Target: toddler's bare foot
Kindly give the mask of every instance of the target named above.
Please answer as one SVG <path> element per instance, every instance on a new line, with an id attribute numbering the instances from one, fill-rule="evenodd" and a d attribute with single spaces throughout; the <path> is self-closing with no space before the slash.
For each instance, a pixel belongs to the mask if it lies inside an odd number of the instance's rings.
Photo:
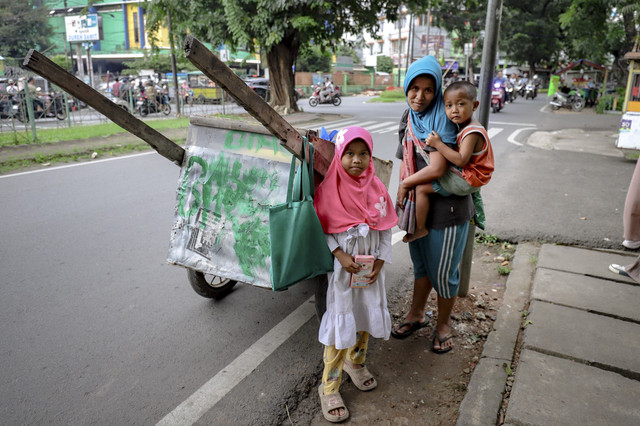
<path id="1" fill-rule="evenodd" d="M 408 243 L 424 237 L 428 235 L 429 231 L 425 228 L 423 229 L 418 229 L 412 234 L 406 234 L 403 238 L 403 242 Z"/>

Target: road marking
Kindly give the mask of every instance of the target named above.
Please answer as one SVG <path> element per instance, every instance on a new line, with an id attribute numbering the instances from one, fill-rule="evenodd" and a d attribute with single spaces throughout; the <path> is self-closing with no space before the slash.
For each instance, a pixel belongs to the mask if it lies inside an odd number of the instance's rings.
<path id="1" fill-rule="evenodd" d="M 88 161 L 75 164 L 60 166 L 23 172 L 16 173 L 12 174 L 2 175 L 1 174 L 0 179 L 5 178 L 14 177 L 32 174 L 57 170 L 76 167 L 91 165 L 106 162 L 136 157 L 158 153 L 154 150 L 148 152 L 129 155 L 116 157 L 105 159 Z"/>
<path id="2" fill-rule="evenodd" d="M 494 138 L 496 136 L 503 131 L 503 128 L 489 128 L 487 131 L 490 140 Z"/>
<path id="3" fill-rule="evenodd" d="M 366 128 L 370 133 L 374 133 L 372 131 L 372 129 L 376 129 L 382 127 L 393 127 L 397 128 L 397 123 L 391 122 L 384 122 L 377 124 L 366 127 Z M 377 131 L 380 132 L 380 131 L 381 130 Z M 385 130 L 387 129 L 382 129 Z"/>
<path id="4" fill-rule="evenodd" d="M 539 111 L 543 113 L 549 112 L 548 111 L 550 107 L 550 104 L 545 104 Z"/>
<path id="5" fill-rule="evenodd" d="M 523 146 L 523 143 L 518 142 L 515 138 L 519 135 L 519 133 L 525 130 L 528 130 L 535 129 L 535 127 L 524 127 L 526 128 L 521 128 L 516 130 L 510 134 L 507 140 L 511 143 L 518 146 Z"/>
<path id="6" fill-rule="evenodd" d="M 315 315 L 314 295 L 304 302 L 295 310 L 224 368 L 171 412 L 158 422 L 158 426 L 178 426 L 191 425 L 197 422 L 204 414 L 210 410 L 239 383 L 250 374 L 269 356 L 300 328 Z M 401 231 L 392 235 L 392 246 L 402 239 L 405 233 Z"/>
<path id="7" fill-rule="evenodd" d="M 532 123 L 524 123 L 510 122 L 490 121 L 489 120 L 489 125 L 495 124 L 502 125 L 511 125 L 518 126 L 533 127 L 537 127 L 537 125 Z"/>

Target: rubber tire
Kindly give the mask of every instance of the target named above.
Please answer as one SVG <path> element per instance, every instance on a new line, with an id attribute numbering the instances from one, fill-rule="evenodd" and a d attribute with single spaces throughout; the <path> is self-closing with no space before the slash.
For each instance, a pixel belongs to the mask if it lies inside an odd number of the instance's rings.
<path id="1" fill-rule="evenodd" d="M 171 112 L 171 108 L 169 104 L 163 104 L 161 108 L 162 113 L 165 115 L 169 115 Z"/>
<path id="2" fill-rule="evenodd" d="M 584 99 L 578 98 L 580 99 L 574 99 L 573 103 L 572 104 L 572 109 L 574 112 L 578 112 L 585 108 L 585 103 Z"/>
<path id="3" fill-rule="evenodd" d="M 237 281 L 228 279 L 221 279 L 221 277 L 196 271 L 192 269 L 187 269 L 188 281 L 196 293 L 205 298 L 218 299 L 222 298 L 230 293 L 234 286 L 236 285 Z M 207 281 L 209 277 L 211 281 Z"/>
<path id="4" fill-rule="evenodd" d="M 62 110 L 56 113 L 56 118 L 61 121 L 66 119 L 67 117 L 66 109 L 62 109 Z"/>
<path id="5" fill-rule="evenodd" d="M 492 106 L 492 109 L 493 113 L 497 113 L 499 110 L 500 109 L 496 106 Z"/>
<path id="6" fill-rule="evenodd" d="M 560 108 L 556 105 L 551 105 L 551 109 L 554 111 L 556 111 Z"/>
<path id="7" fill-rule="evenodd" d="M 318 99 L 315 97 L 311 97 L 309 100 L 309 105 L 312 107 L 316 107 L 318 104 Z"/>
<path id="8" fill-rule="evenodd" d="M 335 95 L 332 100 L 332 104 L 337 107 L 338 106 L 341 104 L 341 97 L 339 95 Z"/>
<path id="9" fill-rule="evenodd" d="M 144 117 L 148 115 L 149 111 L 146 106 L 141 106 L 139 111 L 141 116 Z"/>

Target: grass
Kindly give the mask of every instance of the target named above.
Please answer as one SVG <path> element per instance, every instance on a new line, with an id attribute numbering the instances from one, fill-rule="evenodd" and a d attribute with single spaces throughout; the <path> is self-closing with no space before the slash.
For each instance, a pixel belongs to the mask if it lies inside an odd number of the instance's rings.
<path id="1" fill-rule="evenodd" d="M 45 129 L 37 130 L 38 143 L 53 143 L 72 140 L 80 140 L 98 137 L 105 137 L 120 133 L 127 132 L 115 123 L 106 123 L 102 124 L 83 126 L 75 126 L 68 128 Z M 0 146 L 27 144 L 31 144 L 36 143 L 33 139 L 31 131 L 17 133 L 11 132 L 0 133 Z M 144 123 L 157 130 L 186 127 L 189 125 L 189 117 L 182 118 L 149 120 Z"/>
<path id="2" fill-rule="evenodd" d="M 379 97 L 369 100 L 369 102 L 396 102 L 405 100 L 405 95 L 402 89 L 395 89 L 391 90 L 386 90 L 382 92 Z"/>

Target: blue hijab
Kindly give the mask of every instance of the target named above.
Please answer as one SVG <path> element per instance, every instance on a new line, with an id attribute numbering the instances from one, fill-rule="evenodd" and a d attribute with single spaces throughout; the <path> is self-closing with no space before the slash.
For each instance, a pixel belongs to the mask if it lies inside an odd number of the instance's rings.
<path id="1" fill-rule="evenodd" d="M 425 74 L 432 76 L 434 78 L 436 85 L 435 89 L 436 95 L 425 111 L 418 113 L 410 109 L 410 117 L 415 135 L 421 140 L 425 140 L 431 131 L 435 130 L 441 138 L 444 143 L 451 144 L 455 144 L 457 135 L 457 126 L 448 119 L 445 113 L 442 88 L 442 74 L 441 67 L 434 56 L 426 56 L 411 64 L 407 71 L 404 81 L 404 90 L 406 95 L 412 81 L 415 77 Z"/>

